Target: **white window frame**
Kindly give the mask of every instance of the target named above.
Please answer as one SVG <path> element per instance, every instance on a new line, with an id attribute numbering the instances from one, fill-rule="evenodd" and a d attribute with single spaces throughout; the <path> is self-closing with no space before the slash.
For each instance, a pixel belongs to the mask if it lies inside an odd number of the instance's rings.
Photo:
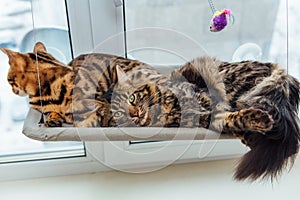
<path id="1" fill-rule="evenodd" d="M 168 141 L 137 144 L 130 144 L 128 141 L 124 142 L 85 142 L 86 156 L 53 159 L 32 161 L 26 161 L 3 164 L 0 164 L 0 181 L 64 175 L 99 172 L 115 169 L 133 172 L 143 172 L 143 168 L 149 170 L 149 166 L 163 167 L 173 163 L 194 162 L 219 159 L 237 158 L 246 152 L 248 149 L 237 140 L 205 140 L 201 141 Z M 65 0 L 67 5 L 67 9 L 69 21 L 69 25 L 73 55 L 76 56 L 85 53 L 92 52 L 97 45 L 113 35 L 122 33 L 120 39 L 115 46 L 108 49 L 103 49 L 104 52 L 118 55 L 125 54 L 124 37 L 123 11 L 122 0 Z"/>

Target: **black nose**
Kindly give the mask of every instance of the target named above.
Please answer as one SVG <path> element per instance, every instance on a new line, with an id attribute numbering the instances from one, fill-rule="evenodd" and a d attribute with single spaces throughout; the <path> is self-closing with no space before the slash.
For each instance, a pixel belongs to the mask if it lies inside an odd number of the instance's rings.
<path id="1" fill-rule="evenodd" d="M 7 79 L 9 83 L 10 83 L 14 82 L 14 79 L 13 78 L 9 78 Z"/>

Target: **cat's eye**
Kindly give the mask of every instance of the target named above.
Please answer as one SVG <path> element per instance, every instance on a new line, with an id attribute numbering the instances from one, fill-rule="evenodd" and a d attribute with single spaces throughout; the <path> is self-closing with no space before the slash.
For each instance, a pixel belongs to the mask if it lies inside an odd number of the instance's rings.
<path id="1" fill-rule="evenodd" d="M 135 101 L 135 96 L 134 95 L 130 95 L 129 98 L 129 102 L 132 103 Z"/>
<path id="2" fill-rule="evenodd" d="M 117 118 L 122 116 L 124 114 L 120 111 L 118 111 L 114 113 L 114 117 L 118 117 Z"/>

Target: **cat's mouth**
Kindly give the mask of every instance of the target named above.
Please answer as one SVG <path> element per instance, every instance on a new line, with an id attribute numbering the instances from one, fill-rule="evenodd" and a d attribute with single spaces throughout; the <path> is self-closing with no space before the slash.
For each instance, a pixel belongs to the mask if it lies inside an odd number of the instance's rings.
<path id="1" fill-rule="evenodd" d="M 148 126 L 150 124 L 151 120 L 150 116 L 149 115 L 149 111 L 147 109 L 141 108 L 130 108 L 130 116 L 132 120 L 136 125 L 143 126 Z"/>
<path id="2" fill-rule="evenodd" d="M 133 117 L 132 120 L 134 123 L 138 125 L 143 127 L 144 126 L 148 126 L 150 124 L 151 120 L 149 117 L 145 117 L 139 116 L 141 117 Z"/>
<path id="3" fill-rule="evenodd" d="M 135 116 L 130 116 L 132 117 L 132 121 L 136 124 L 140 126 L 147 126 L 151 123 L 151 119 L 148 114 L 148 112 L 142 112 L 140 113 L 139 113 Z"/>

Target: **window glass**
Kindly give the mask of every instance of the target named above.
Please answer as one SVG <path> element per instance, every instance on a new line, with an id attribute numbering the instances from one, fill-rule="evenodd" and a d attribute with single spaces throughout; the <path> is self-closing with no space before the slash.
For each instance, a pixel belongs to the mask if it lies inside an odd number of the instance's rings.
<path id="1" fill-rule="evenodd" d="M 207 54 L 226 61 L 236 61 L 248 59 L 252 59 L 264 61 L 272 61 L 280 64 L 286 67 L 287 61 L 287 13 L 286 0 L 267 0 L 237 1 L 235 0 L 213 1 L 216 10 L 230 9 L 234 17 L 224 30 L 220 32 L 210 32 L 209 28 L 211 23 L 213 13 L 207 0 L 141 0 L 137 1 L 133 0 L 125 0 L 126 14 L 126 30 L 129 31 L 139 29 L 145 29 L 145 27 L 155 27 L 165 31 L 161 33 L 159 37 L 150 31 L 145 33 L 151 35 L 148 37 L 127 37 L 127 48 L 129 55 L 150 63 L 174 63 L 181 64 L 188 60 L 200 55 L 195 54 L 196 46 L 203 48 L 203 54 Z M 162 43 L 169 43 L 163 54 L 161 49 L 137 48 L 137 43 L 142 44 L 148 44 L 152 42 L 153 44 Z M 181 34 L 190 41 L 194 41 L 194 45 L 178 38 L 170 39 L 175 34 Z M 171 54 L 172 50 L 180 47 L 185 59 L 180 59 L 180 55 Z M 297 14 L 296 9 L 292 9 L 290 13 L 291 18 Z M 299 3 L 293 0 L 293 4 L 299 4 Z"/>
<path id="2" fill-rule="evenodd" d="M 257 60 L 265 62 L 272 62 L 277 63 L 287 69 L 288 73 L 299 79 L 300 75 L 299 65 L 300 61 L 300 53 L 298 50 L 298 40 L 299 26 L 297 26 L 300 16 L 297 9 L 300 5 L 300 1 L 276 0 L 256 0 L 246 1 L 226 0 L 222 1 L 212 0 L 216 10 L 230 9 L 235 19 L 229 23 L 225 29 L 219 32 L 210 32 L 209 28 L 213 17 L 213 13 L 208 0 L 141 0 L 137 1 L 133 0 L 124 0 L 125 6 L 125 30 L 127 31 L 126 44 L 128 56 L 154 65 L 180 65 L 196 57 L 206 54 L 217 58 L 226 61 Z"/>
<path id="3" fill-rule="evenodd" d="M 65 2 L 64 0 L 53 0 L 49 1 L 45 0 L 0 0 L 0 6 L 1 10 L 0 15 L 0 46 L 8 48 L 16 51 L 29 52 L 33 50 L 33 46 L 36 41 L 42 41 L 46 46 L 48 51 L 61 61 L 67 63 L 71 58 L 71 51 L 69 39 Z M 7 57 L 1 51 L 0 55 L 1 65 L 0 72 L 0 127 L 0 162 L 9 162 L 38 159 L 85 155 L 83 143 L 71 142 L 58 142 L 52 143 L 35 141 L 27 138 L 22 134 L 22 127 L 29 108 L 28 97 L 20 97 L 12 93 L 11 88 L 6 79 L 9 66 Z"/>

